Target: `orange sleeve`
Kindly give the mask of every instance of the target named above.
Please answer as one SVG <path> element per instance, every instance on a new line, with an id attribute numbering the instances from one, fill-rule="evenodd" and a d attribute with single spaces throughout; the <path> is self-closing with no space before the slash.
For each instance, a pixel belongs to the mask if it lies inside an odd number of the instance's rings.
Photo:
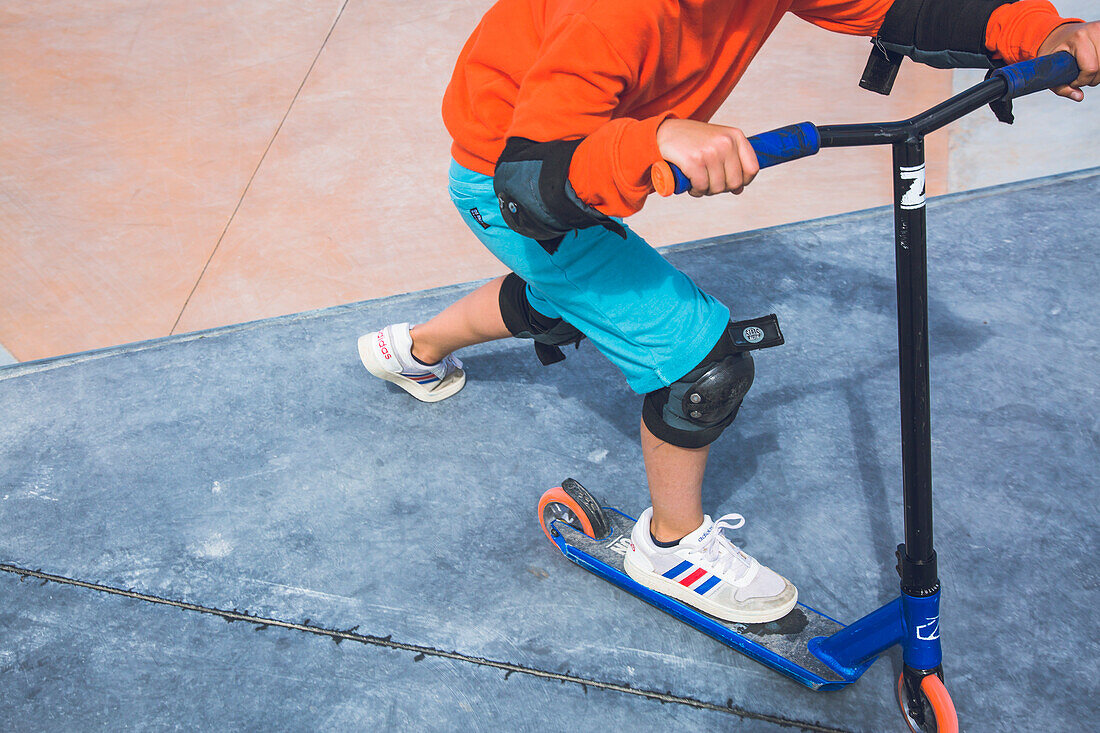
<path id="1" fill-rule="evenodd" d="M 893 0 L 795 0 L 790 10 L 799 17 L 827 30 L 853 35 L 872 36 L 877 34 L 887 12 L 893 4 Z"/>
<path id="2" fill-rule="evenodd" d="M 1081 22 L 1080 19 L 1067 19 L 1060 16 L 1054 6 L 1047 0 L 1021 0 L 1013 3 L 1000 6 L 992 14 L 986 29 L 986 47 L 998 57 L 1009 63 L 1035 58 L 1042 43 L 1053 30 L 1060 25 L 1071 22 Z"/>
<path id="3" fill-rule="evenodd" d="M 625 216 L 640 210 L 652 189 L 648 179 L 649 167 L 660 159 L 656 143 L 656 129 L 668 114 L 639 120 L 615 114 L 623 104 L 622 97 L 647 83 L 639 77 L 647 59 L 640 58 L 627 62 L 593 23 L 581 14 L 564 19 L 544 40 L 537 60 L 523 79 L 506 137 L 522 137 L 541 142 L 585 138 L 574 154 L 568 177 L 579 198 L 608 216 Z M 653 29 L 638 21 L 638 34 L 623 34 L 640 54 L 654 53 L 661 45 L 646 34 Z"/>
<path id="4" fill-rule="evenodd" d="M 656 132 L 661 123 L 673 114 L 666 113 L 643 120 L 620 118 L 610 121 L 591 135 L 576 149 L 570 171 L 570 180 L 579 198 L 608 216 L 628 216 L 640 210 L 649 194 L 653 192 L 649 171 L 653 164 L 662 159 L 656 140 Z"/>

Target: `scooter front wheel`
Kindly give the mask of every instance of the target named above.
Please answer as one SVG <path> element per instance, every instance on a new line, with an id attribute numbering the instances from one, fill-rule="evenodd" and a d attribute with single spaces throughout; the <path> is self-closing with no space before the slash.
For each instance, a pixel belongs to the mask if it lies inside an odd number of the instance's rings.
<path id="1" fill-rule="evenodd" d="M 610 531 L 610 526 L 597 499 L 575 480 L 566 479 L 561 486 L 547 490 L 541 497 L 538 508 L 540 523 L 547 537 L 552 542 L 558 533 L 551 525 L 556 520 L 568 524 L 594 539 L 602 539 Z"/>
<path id="2" fill-rule="evenodd" d="M 920 710 L 911 710 L 905 688 L 904 673 L 899 675 L 897 697 L 902 713 L 912 733 L 958 733 L 958 722 L 956 710 L 943 682 L 936 673 L 925 675 L 920 684 Z"/>

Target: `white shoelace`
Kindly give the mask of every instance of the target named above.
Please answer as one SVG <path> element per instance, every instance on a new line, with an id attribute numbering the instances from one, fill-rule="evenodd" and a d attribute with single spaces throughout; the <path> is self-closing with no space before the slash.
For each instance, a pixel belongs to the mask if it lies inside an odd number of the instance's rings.
<path id="1" fill-rule="evenodd" d="M 460 359 L 452 354 L 445 357 L 443 361 L 444 363 L 449 365 L 447 372 L 451 372 L 451 368 L 456 369 L 462 369 L 463 365 Z"/>
<path id="2" fill-rule="evenodd" d="M 755 559 L 744 553 L 724 536 L 722 529 L 738 529 L 744 526 L 746 520 L 742 515 L 734 513 L 721 516 L 715 523 L 709 538 L 699 549 L 705 561 L 711 565 L 713 572 L 737 587 L 744 587 L 751 583 L 758 573 L 760 565 Z M 735 563 L 745 567 L 745 571 L 738 577 L 732 577 L 731 571 Z"/>

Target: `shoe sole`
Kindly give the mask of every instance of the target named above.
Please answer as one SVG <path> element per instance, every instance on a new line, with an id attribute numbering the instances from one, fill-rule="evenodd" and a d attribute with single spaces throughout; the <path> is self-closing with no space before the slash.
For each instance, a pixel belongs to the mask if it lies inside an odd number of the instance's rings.
<path id="1" fill-rule="evenodd" d="M 792 600 L 777 608 L 752 612 L 748 611 L 740 612 L 731 610 L 727 607 L 713 602 L 674 581 L 638 567 L 632 564 L 628 554 L 624 560 L 624 570 L 629 577 L 645 587 L 676 599 L 691 607 L 722 620 L 734 623 L 765 623 L 781 619 L 789 613 L 797 603 L 798 595 L 795 588 Z"/>
<path id="2" fill-rule="evenodd" d="M 455 394 L 463 388 L 466 380 L 464 370 L 457 369 L 440 382 L 435 383 L 433 388 L 426 387 L 412 380 L 390 371 L 379 362 L 372 349 L 372 341 L 376 332 L 362 335 L 358 340 L 358 353 L 365 368 L 374 376 L 394 384 L 422 402 L 437 402 Z"/>

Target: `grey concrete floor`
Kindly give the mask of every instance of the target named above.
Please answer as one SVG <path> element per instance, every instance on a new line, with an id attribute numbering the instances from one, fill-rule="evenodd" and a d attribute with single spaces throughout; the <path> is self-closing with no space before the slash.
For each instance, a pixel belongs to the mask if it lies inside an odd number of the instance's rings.
<path id="1" fill-rule="evenodd" d="M 500 341 L 463 352 L 471 381 L 460 395 L 436 405 L 421 404 L 368 376 L 356 358 L 356 336 L 387 322 L 425 319 L 473 286 L 458 286 L 0 369 L 0 729 L 25 731 L 168 728 L 493 730 L 702 729 L 902 731 L 893 693 L 900 655 L 885 654 L 856 685 L 832 694 L 808 691 L 587 574 L 558 555 L 540 532 L 534 508 L 541 491 L 572 475 L 630 514 L 648 504 L 636 436 L 639 402 L 610 365 L 586 343 L 562 365 L 540 368 L 528 343 Z M 1099 169 L 936 200 L 929 209 L 934 463 L 946 674 L 965 731 L 1086 730 L 1099 713 L 1095 477 L 1100 471 L 1097 358 L 1100 352 Z M 901 535 L 892 236 L 890 211 L 880 209 L 674 247 L 666 255 L 743 317 L 778 312 L 788 344 L 757 357 L 757 381 L 736 423 L 715 447 L 703 497 L 710 513 L 741 512 L 749 522 L 733 539 L 796 582 L 806 602 L 848 623 L 897 593 L 893 550 Z"/>

